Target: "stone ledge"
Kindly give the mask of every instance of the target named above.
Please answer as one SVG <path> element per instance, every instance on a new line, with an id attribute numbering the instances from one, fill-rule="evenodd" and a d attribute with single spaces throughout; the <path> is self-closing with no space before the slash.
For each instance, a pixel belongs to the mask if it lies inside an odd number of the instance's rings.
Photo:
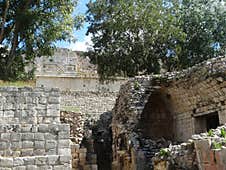
<path id="1" fill-rule="evenodd" d="M 38 168 L 44 169 L 61 170 L 71 170 L 71 156 L 52 155 L 49 155 L 45 156 L 36 156 L 22 157 L 6 158 L 0 157 L 0 169 L 10 170 L 19 169 L 23 169 L 34 170 Z"/>

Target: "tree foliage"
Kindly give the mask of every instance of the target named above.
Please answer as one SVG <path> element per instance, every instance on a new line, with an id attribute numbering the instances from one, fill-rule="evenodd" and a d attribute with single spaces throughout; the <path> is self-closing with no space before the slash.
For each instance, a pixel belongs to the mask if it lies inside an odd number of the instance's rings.
<path id="1" fill-rule="evenodd" d="M 143 74 L 158 73 L 162 67 L 169 71 L 185 68 L 199 62 L 216 55 L 225 53 L 225 32 L 226 27 L 225 18 L 225 4 L 223 1 L 203 0 L 185 0 L 181 1 L 169 0 L 98 0 L 88 3 L 87 19 L 90 23 L 87 34 L 91 33 L 94 45 L 93 49 L 87 52 L 93 62 L 98 65 L 98 72 L 102 79 L 110 78 L 121 75 L 132 76 L 142 73 Z M 221 48 L 215 48 L 219 44 Z"/>
<path id="2" fill-rule="evenodd" d="M 25 65 L 30 62 L 36 57 L 47 55 L 51 55 L 53 51 L 54 46 L 54 42 L 61 40 L 65 40 L 69 41 L 73 39 L 72 32 L 73 28 L 75 25 L 75 19 L 72 15 L 73 10 L 76 5 L 77 0 L 1 0 L 0 3 L 0 79 L 17 79 L 21 77 L 21 74 L 23 74 Z"/>

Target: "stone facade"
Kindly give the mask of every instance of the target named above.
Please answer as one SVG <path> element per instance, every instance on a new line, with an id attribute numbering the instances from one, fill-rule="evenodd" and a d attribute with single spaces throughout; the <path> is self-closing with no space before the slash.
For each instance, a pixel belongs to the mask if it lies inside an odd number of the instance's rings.
<path id="1" fill-rule="evenodd" d="M 125 82 L 125 78 L 118 78 L 114 81 L 106 83 L 100 83 L 99 78 L 97 73 L 97 69 L 95 65 L 91 64 L 89 58 L 84 56 L 81 52 L 77 52 L 66 49 L 57 49 L 52 57 L 45 57 L 37 58 L 36 65 L 37 68 L 35 73 L 36 79 L 36 87 L 45 87 L 50 88 L 55 87 L 59 88 L 64 91 L 68 90 L 72 91 L 93 92 L 118 92 L 121 84 Z"/>
<path id="2" fill-rule="evenodd" d="M 50 75 L 73 76 L 86 76 L 93 77 L 97 76 L 96 67 L 90 63 L 89 59 L 85 57 L 82 56 L 82 52 L 77 52 L 62 48 L 57 48 L 53 56 L 49 57 L 45 56 L 38 58 L 36 58 L 36 75 Z"/>
<path id="3" fill-rule="evenodd" d="M 185 141 L 190 138 L 192 134 L 204 132 L 226 123 L 225 115 L 226 105 L 226 57 L 219 57 L 203 62 L 188 69 L 180 72 L 167 73 L 160 75 L 143 76 L 132 79 L 121 87 L 120 93 L 113 111 L 112 129 L 113 137 L 113 169 L 154 169 L 152 159 L 156 153 L 166 146 L 172 144 Z"/>
<path id="4" fill-rule="evenodd" d="M 47 169 L 56 170 L 60 169 L 71 170 L 71 152 L 69 134 L 70 136 L 70 128 L 68 124 L 60 124 L 60 92 L 56 89 L 48 89 L 34 88 L 36 89 L 26 88 L 7 87 L 5 88 L 0 88 L 1 104 L 0 136 L 0 169 L 9 170 L 19 169 L 23 170 L 28 169 L 38 169 L 42 170 Z"/>

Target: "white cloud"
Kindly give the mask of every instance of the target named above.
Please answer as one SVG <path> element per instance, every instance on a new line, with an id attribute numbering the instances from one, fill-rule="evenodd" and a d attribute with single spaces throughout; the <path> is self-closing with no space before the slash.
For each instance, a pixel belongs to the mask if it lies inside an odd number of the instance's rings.
<path id="1" fill-rule="evenodd" d="M 88 51 L 88 48 L 92 48 L 93 43 L 92 43 L 91 39 L 91 35 L 89 35 L 85 37 L 84 40 L 85 41 L 77 41 L 74 43 L 72 43 L 67 47 L 73 51 Z"/>

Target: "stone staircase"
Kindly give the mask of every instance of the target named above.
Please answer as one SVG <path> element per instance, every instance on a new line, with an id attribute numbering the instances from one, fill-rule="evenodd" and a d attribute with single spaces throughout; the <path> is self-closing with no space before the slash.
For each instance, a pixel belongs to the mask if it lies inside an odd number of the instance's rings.
<path id="1" fill-rule="evenodd" d="M 28 88 L 5 87 L 7 88 L 0 88 L 0 170 L 71 170 L 71 152 L 69 135 L 70 137 L 70 126 L 67 124 L 60 124 L 60 97 L 58 89 Z"/>

